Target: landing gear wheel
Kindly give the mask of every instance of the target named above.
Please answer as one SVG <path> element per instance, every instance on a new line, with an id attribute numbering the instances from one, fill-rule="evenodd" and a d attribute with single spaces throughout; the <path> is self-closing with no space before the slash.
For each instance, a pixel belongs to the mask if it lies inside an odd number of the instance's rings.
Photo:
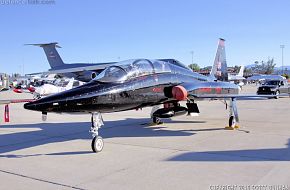
<path id="1" fill-rule="evenodd" d="M 234 128 L 236 124 L 236 120 L 234 116 L 230 116 L 229 121 L 229 127 Z"/>
<path id="2" fill-rule="evenodd" d="M 93 138 L 91 145 L 91 149 L 92 147 L 93 152 L 101 152 L 104 146 L 104 144 L 103 140 L 101 136 L 98 136 L 99 132 L 98 131 L 101 126 L 104 125 L 102 117 L 100 113 L 96 112 L 97 113 L 92 113 L 91 122 L 92 126 L 91 127 L 90 133 L 91 131 Z"/>
<path id="3" fill-rule="evenodd" d="M 42 121 L 46 121 L 47 119 L 47 112 L 42 112 Z"/>
<path id="4" fill-rule="evenodd" d="M 33 95 L 33 99 L 37 100 L 41 98 L 40 96 L 41 95 L 36 93 L 34 94 Z"/>
<path id="5" fill-rule="evenodd" d="M 278 89 L 275 93 L 276 97 L 275 95 L 275 99 L 276 99 L 280 98 L 278 97 L 280 93 Z"/>
<path id="6" fill-rule="evenodd" d="M 104 146 L 104 144 L 103 140 L 101 136 L 97 136 L 93 138 L 91 145 L 93 152 L 101 152 Z"/>
<path id="7" fill-rule="evenodd" d="M 157 125 L 163 124 L 163 122 L 158 118 L 157 117 L 153 117 L 153 123 Z"/>

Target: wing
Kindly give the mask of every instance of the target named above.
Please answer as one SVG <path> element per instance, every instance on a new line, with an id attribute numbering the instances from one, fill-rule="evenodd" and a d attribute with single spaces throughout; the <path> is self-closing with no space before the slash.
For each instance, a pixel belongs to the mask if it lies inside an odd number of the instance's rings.
<path id="1" fill-rule="evenodd" d="M 233 98 L 238 99 L 251 99 L 253 100 L 271 98 L 278 97 L 275 95 L 266 95 L 246 94 L 239 94 L 240 90 L 239 86 L 236 85 L 228 82 L 200 82 L 196 83 L 184 83 L 180 85 L 186 90 L 188 99 L 189 98 L 212 99 L 229 99 Z M 290 96 L 287 94 L 282 94 L 278 96 Z"/>
<path id="2" fill-rule="evenodd" d="M 234 98 L 242 100 L 250 100 L 265 99 L 278 97 L 275 95 L 265 95 L 247 94 L 201 94 L 197 95 L 193 94 L 189 94 L 189 96 L 191 96 L 195 98 L 212 99 L 227 99 Z M 283 95 L 279 95 L 279 97 L 281 96 Z M 284 95 L 282 96 L 287 96 L 285 95 Z"/>
<path id="3" fill-rule="evenodd" d="M 70 64 L 65 64 L 63 67 L 55 69 L 51 69 L 48 71 L 41 72 L 35 73 L 31 73 L 27 75 L 47 74 L 56 74 L 73 73 L 77 73 L 75 74 L 80 75 L 83 73 L 81 72 L 92 71 L 101 71 L 105 69 L 105 68 L 115 64 L 115 62 L 111 62 L 109 63 L 105 63 L 95 64 L 83 66 L 81 66 L 85 64 L 78 64 L 78 66 L 74 67 L 69 67 Z"/>
<path id="4" fill-rule="evenodd" d="M 17 103 L 32 102 L 36 100 L 33 99 L 13 99 L 9 100 L 0 100 L 0 105 L 3 104 Z"/>
<path id="5" fill-rule="evenodd" d="M 79 64 L 80 66 L 71 68 L 67 68 L 65 67 L 57 69 L 50 69 L 48 72 L 52 74 L 56 74 L 67 73 L 71 72 L 74 73 L 88 71 L 98 71 L 103 70 L 107 67 L 114 65 L 116 63 L 100 63 L 102 64 L 97 64 L 89 66 L 81 66 L 83 64 Z M 69 65 L 68 63 L 67 65 Z"/>

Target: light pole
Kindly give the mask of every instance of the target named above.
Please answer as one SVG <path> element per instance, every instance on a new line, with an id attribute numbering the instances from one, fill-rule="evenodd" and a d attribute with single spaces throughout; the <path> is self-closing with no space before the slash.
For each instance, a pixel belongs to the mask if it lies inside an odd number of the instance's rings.
<path id="1" fill-rule="evenodd" d="M 190 51 L 190 52 L 192 55 L 192 65 L 193 63 L 193 59 L 194 51 Z"/>
<path id="2" fill-rule="evenodd" d="M 285 46 L 286 45 L 280 45 L 280 47 L 282 51 L 282 76 L 284 73 L 284 63 L 283 50 Z"/>

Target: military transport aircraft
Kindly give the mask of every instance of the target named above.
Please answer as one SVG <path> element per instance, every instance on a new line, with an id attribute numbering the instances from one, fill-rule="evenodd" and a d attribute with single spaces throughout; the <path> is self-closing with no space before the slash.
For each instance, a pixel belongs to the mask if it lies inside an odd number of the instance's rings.
<path id="1" fill-rule="evenodd" d="M 215 62 L 210 76 L 208 77 L 194 72 L 185 66 L 173 64 L 169 62 L 159 60 L 139 59 L 128 60 L 119 62 L 107 68 L 91 81 L 85 85 L 63 92 L 36 100 L 36 101 L 24 104 L 24 108 L 27 109 L 42 112 L 44 119 L 48 112 L 63 113 L 61 112 L 74 113 L 80 112 L 91 114 L 91 131 L 93 135 L 93 139 L 91 144 L 93 152 L 100 152 L 103 148 L 104 143 L 101 136 L 99 136 L 98 131 L 103 124 L 101 113 L 116 112 L 135 109 L 163 104 L 164 108 L 159 109 L 153 113 L 153 118 L 162 118 L 166 118 L 188 113 L 198 113 L 199 110 L 195 100 L 200 99 L 221 99 L 230 100 L 229 109 L 230 113 L 229 118 L 229 127 L 233 128 L 237 127 L 237 122 L 239 122 L 236 100 L 243 97 L 257 97 L 257 95 L 240 95 L 238 86 L 232 83 L 224 82 L 228 80 L 227 68 L 225 56 L 224 39 L 220 39 L 218 45 Z M 187 101 L 187 107 L 183 107 L 178 103 L 181 101 Z"/>
<path id="2" fill-rule="evenodd" d="M 69 78 L 74 78 L 77 80 L 84 81 L 82 82 L 87 82 L 93 79 L 93 78 L 107 67 L 117 62 L 97 63 L 72 63 L 68 64 L 64 63 L 58 52 L 55 47 L 60 48 L 61 48 L 56 41 L 52 43 L 34 44 L 24 44 L 27 45 L 32 45 L 42 47 L 46 55 L 46 56 L 51 68 L 48 72 L 41 72 L 41 73 L 56 74 Z M 30 75 L 39 74 L 39 73 L 32 73 L 34 74 L 30 74 Z"/>

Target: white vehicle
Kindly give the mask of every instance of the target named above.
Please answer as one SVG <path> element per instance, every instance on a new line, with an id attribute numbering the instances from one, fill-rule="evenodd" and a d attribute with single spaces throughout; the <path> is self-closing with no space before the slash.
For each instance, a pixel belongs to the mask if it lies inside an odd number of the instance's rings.
<path id="1" fill-rule="evenodd" d="M 52 84 L 45 84 L 39 87 L 35 87 L 35 90 L 33 94 L 34 94 L 34 98 L 37 99 L 43 96 L 47 96 L 53 94 L 65 91 L 73 88 L 74 82 L 75 81 L 74 78 L 71 78 L 66 86 L 59 86 Z"/>

